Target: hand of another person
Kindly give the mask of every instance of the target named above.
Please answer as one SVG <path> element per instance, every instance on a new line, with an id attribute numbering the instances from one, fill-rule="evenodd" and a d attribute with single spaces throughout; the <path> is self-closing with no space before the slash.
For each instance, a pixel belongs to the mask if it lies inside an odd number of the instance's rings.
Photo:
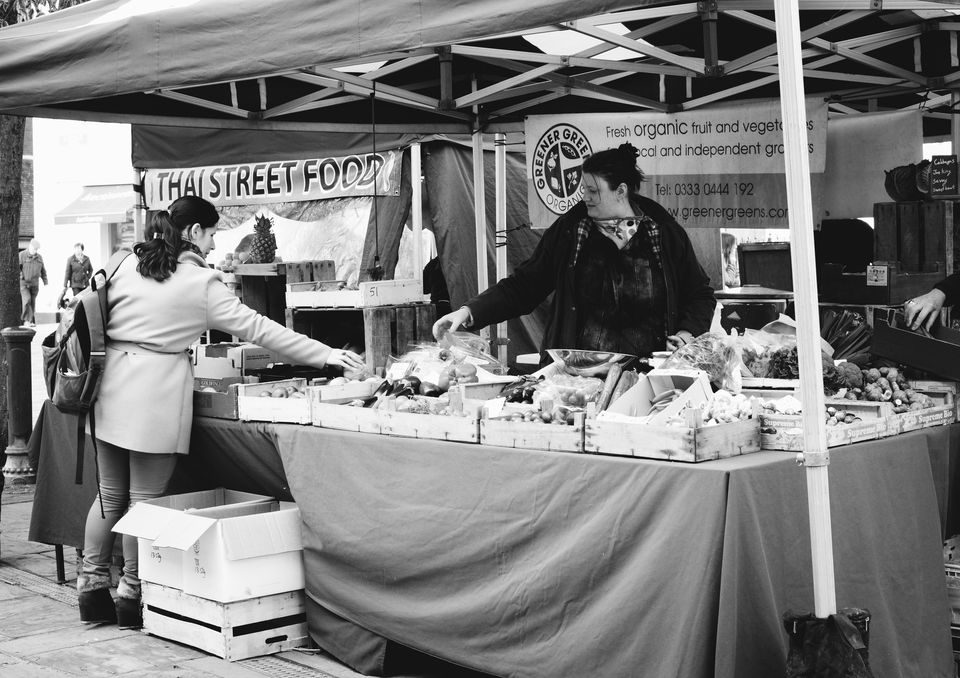
<path id="1" fill-rule="evenodd" d="M 937 319 L 946 299 L 945 293 L 935 288 L 925 294 L 907 301 L 904 305 L 904 312 L 906 323 L 911 330 L 916 330 L 922 326 L 929 331 Z"/>
<path id="2" fill-rule="evenodd" d="M 362 358 L 352 351 L 341 349 L 332 349 L 326 363 L 328 365 L 334 365 L 342 367 L 345 370 L 358 371 L 364 368 L 365 364 Z"/>
<path id="3" fill-rule="evenodd" d="M 471 315 L 469 309 L 464 306 L 457 310 L 447 314 L 438 319 L 434 324 L 432 330 L 434 338 L 438 340 L 447 332 L 457 331 L 462 325 L 470 323 Z"/>
<path id="4" fill-rule="evenodd" d="M 688 331 L 684 330 L 680 330 L 674 335 L 668 336 L 666 342 L 666 349 L 670 351 L 675 351 L 693 340 L 693 335 Z"/>

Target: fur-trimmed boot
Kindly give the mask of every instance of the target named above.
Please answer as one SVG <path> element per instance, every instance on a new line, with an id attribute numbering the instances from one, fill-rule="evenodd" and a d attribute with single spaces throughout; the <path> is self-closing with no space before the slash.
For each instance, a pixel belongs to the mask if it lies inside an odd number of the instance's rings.
<path id="1" fill-rule="evenodd" d="M 111 583 L 109 576 L 80 574 L 77 579 L 78 603 L 82 623 L 117 623 L 116 612 L 113 600 L 109 590 Z"/>
<path id="2" fill-rule="evenodd" d="M 117 591 L 118 595 L 115 607 L 118 626 L 122 629 L 140 629 L 142 625 L 141 594 L 141 588 L 132 586 L 121 579 Z"/>

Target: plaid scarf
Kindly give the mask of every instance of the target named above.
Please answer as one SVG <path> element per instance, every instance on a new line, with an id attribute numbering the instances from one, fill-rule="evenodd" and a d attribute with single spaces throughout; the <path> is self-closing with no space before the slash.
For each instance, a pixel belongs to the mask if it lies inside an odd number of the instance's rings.
<path id="1" fill-rule="evenodd" d="M 620 220 L 627 225 L 621 227 L 619 221 L 615 227 L 627 233 L 627 242 L 634 236 L 639 226 L 643 226 L 646 230 L 650 243 L 651 250 L 656 263 L 662 267 L 662 245 L 659 226 L 654 220 L 641 212 L 637 217 Z M 578 222 L 576 241 L 572 265 L 576 265 L 580 252 L 592 228 L 607 230 L 607 226 L 603 226 L 589 217 L 584 217 Z"/>

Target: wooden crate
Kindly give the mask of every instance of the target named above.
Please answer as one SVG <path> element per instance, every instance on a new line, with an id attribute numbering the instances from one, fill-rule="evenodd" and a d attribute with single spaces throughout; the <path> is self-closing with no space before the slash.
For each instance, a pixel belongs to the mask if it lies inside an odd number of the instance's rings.
<path id="1" fill-rule="evenodd" d="M 899 262 L 901 272 L 940 272 L 943 276 L 947 269 L 947 244 L 953 234 L 955 214 L 953 201 L 940 200 L 928 202 L 887 202 L 874 204 L 874 261 Z"/>
<path id="2" fill-rule="evenodd" d="M 952 424 L 956 419 L 956 408 L 954 394 L 947 392 L 928 391 L 915 388 L 928 396 L 936 403 L 933 407 L 893 415 L 898 423 L 898 433 L 903 433 L 928 427 Z"/>
<path id="3" fill-rule="evenodd" d="M 241 421 L 262 421 L 276 423 L 287 423 L 310 424 L 312 420 L 310 390 L 315 387 L 307 387 L 305 378 L 295 378 L 259 383 L 238 385 L 238 414 Z M 280 398 L 268 397 L 261 395 L 283 386 L 295 386 L 301 391 L 306 391 L 306 398 Z"/>
<path id="4" fill-rule="evenodd" d="M 376 410 L 379 418 L 381 434 L 425 439 L 458 441 L 472 443 L 480 443 L 480 420 L 483 403 L 479 401 L 468 401 L 463 403 L 462 408 L 463 414 L 440 415 L 434 414 L 424 414 L 395 411 L 395 399 L 388 399 L 385 403 L 386 407 Z"/>
<path id="5" fill-rule="evenodd" d="M 315 426 L 331 429 L 379 434 L 381 423 L 380 418 L 376 410 L 348 405 L 349 399 L 329 401 L 319 401 L 315 391 L 311 394 L 311 423 Z"/>
<path id="6" fill-rule="evenodd" d="M 229 661 L 235 661 L 284 651 L 309 645 L 303 590 L 294 591 L 227 603 L 221 603 L 185 593 L 181 590 L 147 582 L 142 583 L 143 629 L 146 633 L 192 646 Z"/>
<path id="7" fill-rule="evenodd" d="M 953 381 L 927 380 L 911 380 L 909 383 L 910 388 L 926 393 L 932 397 L 936 394 L 949 394 L 954 404 L 955 415 L 955 420 L 960 421 L 960 399 L 957 397 L 960 392 L 960 383 Z"/>
<path id="8" fill-rule="evenodd" d="M 574 425 L 561 425 L 483 417 L 480 422 L 480 444 L 525 449 L 567 452 L 583 452 L 585 416 L 581 413 L 576 416 Z"/>
<path id="9" fill-rule="evenodd" d="M 366 356 L 366 365 L 373 374 L 383 375 L 391 356 L 397 357 L 407 351 L 410 345 L 422 342 L 434 342 L 432 327 L 436 319 L 436 307 L 431 303 L 363 308 L 344 308 L 338 309 L 286 308 L 286 327 L 333 346 L 362 345 Z"/>
<path id="10" fill-rule="evenodd" d="M 586 423 L 584 448 L 585 452 L 685 462 L 701 462 L 756 452 L 761 449 L 759 417 L 712 426 L 656 426 L 616 421 L 588 419 Z"/>
<path id="11" fill-rule="evenodd" d="M 862 421 L 853 423 L 826 427 L 827 446 L 832 447 L 870 440 L 874 440 L 899 433 L 899 424 L 893 415 L 892 406 L 889 402 L 851 401 L 844 400 L 826 403 L 838 408 L 842 404 L 844 409 L 861 417 Z M 803 432 L 802 415 L 777 414 L 765 411 L 760 414 L 760 445 L 763 450 L 803 451 L 805 447 Z"/>

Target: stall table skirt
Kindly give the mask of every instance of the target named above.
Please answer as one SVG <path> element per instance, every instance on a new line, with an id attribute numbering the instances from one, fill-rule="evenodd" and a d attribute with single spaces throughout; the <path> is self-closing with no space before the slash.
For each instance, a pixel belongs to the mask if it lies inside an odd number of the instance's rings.
<path id="1" fill-rule="evenodd" d="M 387 672 L 384 649 L 392 642 L 499 677 L 656 675 L 741 677 L 783 675 L 787 643 L 779 618 L 788 609 L 813 610 L 805 476 L 792 454 L 767 452 L 694 465 L 587 455 L 540 452 L 332 431 L 307 426 L 256 424 L 196 418 L 191 456 L 181 469 L 190 482 L 291 496 L 301 509 L 310 633 L 319 644 L 352 666 L 373 674 Z M 872 613 L 870 659 L 877 676 L 953 676 L 949 616 L 940 547 L 942 532 L 954 513 L 948 482 L 956 473 L 960 427 L 954 425 L 831 450 L 830 483 L 838 606 L 867 607 Z M 72 482 L 72 457 L 47 449 L 48 420 L 37 445 L 38 490 L 30 539 L 51 543 L 77 543 L 43 517 L 56 497 L 64 514 L 80 492 L 57 494 Z M 61 414 L 44 409 L 47 418 L 69 429 Z M 43 467 L 67 467 L 55 474 Z"/>

